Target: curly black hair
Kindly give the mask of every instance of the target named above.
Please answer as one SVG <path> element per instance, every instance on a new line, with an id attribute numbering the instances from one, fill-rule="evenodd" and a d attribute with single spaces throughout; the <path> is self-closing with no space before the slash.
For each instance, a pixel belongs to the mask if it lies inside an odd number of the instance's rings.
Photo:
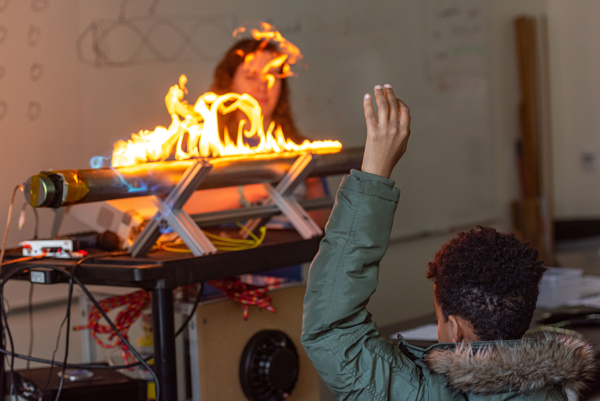
<path id="1" fill-rule="evenodd" d="M 516 238 L 514 234 L 499 233 L 493 228 L 479 226 L 475 229 L 460 233 L 446 244 L 442 248 L 436 255 L 434 261 L 429 263 L 427 278 L 435 282 L 435 296 L 446 320 L 450 315 L 459 316 L 467 320 L 472 326 L 476 335 L 482 341 L 520 339 L 524 334 L 530 325 L 539 292 L 539 282 L 546 269 L 538 257 L 538 251 Z"/>

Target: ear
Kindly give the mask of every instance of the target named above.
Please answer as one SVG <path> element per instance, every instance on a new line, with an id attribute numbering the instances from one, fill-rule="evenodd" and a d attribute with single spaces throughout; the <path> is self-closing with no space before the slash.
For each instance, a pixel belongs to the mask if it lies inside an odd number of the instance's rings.
<path id="1" fill-rule="evenodd" d="M 450 323 L 450 329 L 453 342 L 460 342 L 463 340 L 464 336 L 464 332 L 462 327 L 459 321 L 454 315 L 450 315 L 448 318 L 448 322 Z"/>

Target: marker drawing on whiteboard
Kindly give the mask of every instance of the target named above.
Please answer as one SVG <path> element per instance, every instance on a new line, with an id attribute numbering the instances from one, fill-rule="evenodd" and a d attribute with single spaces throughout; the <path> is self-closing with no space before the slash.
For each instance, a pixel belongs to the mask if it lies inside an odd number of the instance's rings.
<path id="1" fill-rule="evenodd" d="M 2 44 L 5 42 L 8 37 L 8 29 L 4 26 L 0 26 L 0 44 Z"/>
<path id="2" fill-rule="evenodd" d="M 30 79 L 34 82 L 35 82 L 39 81 L 42 77 L 44 72 L 44 68 L 42 64 L 37 62 L 34 62 L 31 66 L 29 71 Z"/>
<path id="3" fill-rule="evenodd" d="M 222 14 L 206 16 L 191 16 L 155 15 L 159 0 L 153 0 L 147 11 L 147 15 L 131 17 L 126 14 L 128 0 L 121 1 L 118 19 L 94 19 L 77 38 L 76 47 L 79 62 L 98 68 L 119 68 L 137 65 L 201 60 L 213 63 L 221 57 L 223 47 L 229 46 L 231 41 L 231 32 L 235 18 L 233 14 Z"/>
<path id="4" fill-rule="evenodd" d="M 30 47 L 33 47 L 37 45 L 41 37 L 41 30 L 38 26 L 31 24 L 29 27 L 27 38 L 27 42 Z"/>
<path id="5" fill-rule="evenodd" d="M 6 102 L 0 100 L 0 121 L 2 121 L 6 115 L 8 111 L 8 106 Z"/>
<path id="6" fill-rule="evenodd" d="M 40 103 L 36 101 L 30 101 L 28 105 L 27 112 L 27 116 L 29 121 L 33 122 L 37 120 L 40 116 L 42 111 L 42 107 Z"/>
<path id="7" fill-rule="evenodd" d="M 46 10 L 49 5 L 49 0 L 32 0 L 31 3 L 31 9 L 36 12 L 42 12 Z"/>

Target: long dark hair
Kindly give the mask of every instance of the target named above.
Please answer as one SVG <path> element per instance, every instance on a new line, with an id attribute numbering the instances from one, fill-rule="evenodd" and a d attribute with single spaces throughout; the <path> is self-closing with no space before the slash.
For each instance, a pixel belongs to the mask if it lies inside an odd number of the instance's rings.
<path id="1" fill-rule="evenodd" d="M 220 95 L 230 92 L 234 75 L 238 67 L 244 60 L 245 55 L 249 54 L 258 50 L 262 50 L 280 54 L 280 52 L 276 45 L 271 42 L 260 41 L 253 39 L 245 39 L 237 42 L 228 50 L 224 57 L 217 66 L 214 73 L 214 79 L 210 89 L 213 92 Z M 281 80 L 281 91 L 279 100 L 274 110 L 272 118 L 276 125 L 280 125 L 285 136 L 297 143 L 301 142 L 306 138 L 299 133 L 294 123 L 292 116 L 289 98 L 289 88 L 286 77 Z M 225 124 L 228 128 L 230 134 L 237 133 L 237 124 L 232 118 L 232 112 L 223 119 Z"/>

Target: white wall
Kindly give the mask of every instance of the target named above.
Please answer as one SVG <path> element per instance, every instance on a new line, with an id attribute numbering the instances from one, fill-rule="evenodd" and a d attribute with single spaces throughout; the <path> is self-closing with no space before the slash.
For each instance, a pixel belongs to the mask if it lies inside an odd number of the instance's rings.
<path id="1" fill-rule="evenodd" d="M 546 0 L 497 0 L 493 2 L 492 21 L 492 96 L 494 131 L 496 149 L 498 182 L 497 195 L 499 199 L 499 218 L 495 225 L 500 231 L 511 231 L 509 207 L 511 201 L 518 198 L 519 194 L 517 166 L 515 156 L 515 142 L 520 135 L 518 113 L 520 98 L 513 18 L 522 14 L 538 16 L 544 13 L 546 5 Z M 392 243 L 382 264 L 379 287 L 368 307 L 380 327 L 415 317 L 433 313 L 433 285 L 425 277 L 428 262 L 432 260 L 436 252 L 452 235 L 427 238 L 403 243 Z M 399 207 L 403 207 L 401 199 Z M 402 168 L 401 162 L 397 168 Z"/>
<path id="2" fill-rule="evenodd" d="M 592 0 L 548 0 L 548 11 L 550 42 L 550 56 L 552 103 L 553 147 L 556 216 L 560 218 L 600 218 L 600 135 L 600 53 L 597 48 L 600 37 L 600 2 Z M 582 160 L 585 153 L 589 153 L 594 160 L 588 168 Z"/>

